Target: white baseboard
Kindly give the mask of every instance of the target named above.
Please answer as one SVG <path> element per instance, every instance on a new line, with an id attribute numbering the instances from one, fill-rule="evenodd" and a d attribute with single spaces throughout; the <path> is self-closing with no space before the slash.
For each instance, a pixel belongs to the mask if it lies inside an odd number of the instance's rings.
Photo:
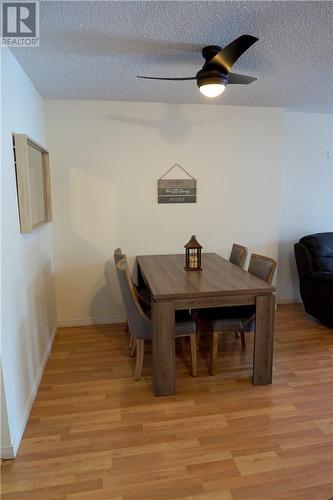
<path id="1" fill-rule="evenodd" d="M 58 321 L 58 327 L 66 327 L 85 326 L 98 325 L 109 324 L 122 323 L 126 321 L 126 317 L 122 315 L 117 316 L 107 316 L 96 318 L 88 317 L 71 319 L 67 319 Z"/>
<path id="2" fill-rule="evenodd" d="M 301 300 L 297 298 L 293 297 L 278 297 L 276 302 L 278 303 L 276 304 L 297 304 L 301 303 Z"/>
<path id="3" fill-rule="evenodd" d="M 1 459 L 6 460 L 15 458 L 13 447 L 14 446 L 1 446 Z"/>
<path id="4" fill-rule="evenodd" d="M 52 348 L 53 343 L 57 330 L 58 326 L 56 325 L 52 332 L 39 369 L 31 390 L 21 421 L 14 435 L 13 441 L 11 446 L 1 446 L 1 459 L 11 459 L 15 458 L 18 449 L 23 436 L 28 419 L 30 415 L 31 409 L 33 404 L 41 381 L 48 358 Z"/>

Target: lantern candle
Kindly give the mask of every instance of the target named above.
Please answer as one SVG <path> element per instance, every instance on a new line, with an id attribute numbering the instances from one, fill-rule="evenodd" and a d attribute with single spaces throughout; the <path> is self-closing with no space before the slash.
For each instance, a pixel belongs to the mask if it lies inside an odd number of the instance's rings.
<path id="1" fill-rule="evenodd" d="M 191 271 L 202 271 L 201 264 L 201 252 L 202 246 L 198 242 L 195 235 L 193 235 L 189 242 L 185 246 L 186 253 L 185 258 L 185 269 Z"/>
<path id="2" fill-rule="evenodd" d="M 189 258 L 189 267 L 192 268 L 196 268 L 198 263 L 198 260 L 196 255 L 190 255 Z"/>

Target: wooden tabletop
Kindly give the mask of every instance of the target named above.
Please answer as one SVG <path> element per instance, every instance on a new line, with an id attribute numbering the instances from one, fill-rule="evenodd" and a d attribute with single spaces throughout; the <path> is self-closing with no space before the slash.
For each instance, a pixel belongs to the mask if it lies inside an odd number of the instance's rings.
<path id="1" fill-rule="evenodd" d="M 184 270 L 185 258 L 183 254 L 169 255 L 154 255 L 138 256 L 137 261 L 144 279 L 146 280 L 152 294 L 153 300 L 158 300 L 178 298 L 194 298 L 214 296 L 247 294 L 258 295 L 268 294 L 274 292 L 275 288 L 220 256 L 214 253 L 202 253 L 202 271 L 188 271 Z"/>

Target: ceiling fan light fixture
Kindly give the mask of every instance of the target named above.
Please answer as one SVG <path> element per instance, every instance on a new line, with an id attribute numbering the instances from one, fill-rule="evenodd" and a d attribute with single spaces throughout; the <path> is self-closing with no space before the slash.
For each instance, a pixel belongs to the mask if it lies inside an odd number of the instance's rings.
<path id="1" fill-rule="evenodd" d="M 197 85 L 201 93 L 205 96 L 209 98 L 213 98 L 221 95 L 224 91 L 228 82 L 228 76 L 224 74 L 219 71 L 212 68 L 208 68 L 199 71 L 196 76 L 197 81 Z"/>
<path id="2" fill-rule="evenodd" d="M 206 62 L 194 77 L 166 77 L 144 76 L 137 76 L 140 78 L 151 80 L 183 81 L 190 80 L 196 80 L 198 88 L 203 95 L 209 98 L 215 98 L 223 93 L 227 85 L 232 84 L 247 85 L 257 80 L 256 78 L 231 72 L 231 69 L 234 64 L 252 45 L 258 41 L 258 38 L 251 35 L 244 34 L 235 39 L 223 48 L 219 46 L 205 46 L 202 50 L 202 55 Z"/>
<path id="3" fill-rule="evenodd" d="M 212 98 L 216 97 L 220 95 L 225 91 L 226 85 L 222 83 L 206 83 L 204 84 L 199 86 L 199 89 L 202 94 L 207 97 Z"/>

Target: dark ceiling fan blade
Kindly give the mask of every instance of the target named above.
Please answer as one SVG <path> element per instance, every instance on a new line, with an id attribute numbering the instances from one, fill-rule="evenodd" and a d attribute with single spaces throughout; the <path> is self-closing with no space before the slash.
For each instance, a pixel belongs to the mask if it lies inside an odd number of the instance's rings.
<path id="1" fill-rule="evenodd" d="M 156 77 L 138 76 L 137 77 L 137 78 L 153 80 L 164 80 L 177 81 L 194 80 L 196 79 L 196 77 L 192 77 L 176 78 L 170 78 Z"/>
<path id="2" fill-rule="evenodd" d="M 206 64 L 211 65 L 219 66 L 224 72 L 229 72 L 232 66 L 243 53 L 256 42 L 258 41 L 258 38 L 250 35 L 242 35 L 236 39 L 226 46 L 219 52 Z"/>
<path id="3" fill-rule="evenodd" d="M 233 73 L 229 73 L 228 76 L 228 84 L 249 84 L 257 80 L 258 79 L 250 76 Z"/>

